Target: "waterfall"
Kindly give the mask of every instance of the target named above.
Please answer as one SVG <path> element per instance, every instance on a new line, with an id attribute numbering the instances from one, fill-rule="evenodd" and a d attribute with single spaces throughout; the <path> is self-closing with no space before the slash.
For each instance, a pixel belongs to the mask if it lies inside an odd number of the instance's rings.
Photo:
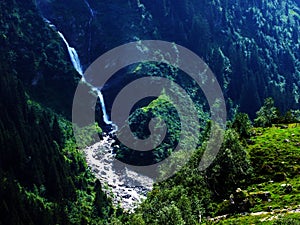
<path id="1" fill-rule="evenodd" d="M 83 72 L 79 57 L 75 49 L 76 48 L 70 47 L 70 46 L 63 34 L 59 31 L 57 30 L 56 26 L 51 23 L 48 19 L 43 17 L 44 21 L 52 28 L 57 32 L 64 42 L 66 44 L 71 61 L 76 71 L 82 76 L 83 76 Z"/>
<path id="2" fill-rule="evenodd" d="M 101 90 L 98 89 L 97 92 L 98 96 L 100 100 L 102 110 L 103 114 L 103 119 L 106 124 L 112 124 L 112 123 L 109 119 L 107 114 L 105 105 L 103 96 Z"/>
<path id="3" fill-rule="evenodd" d="M 75 49 L 76 48 L 71 47 L 61 32 L 57 31 L 61 38 L 62 38 L 66 45 L 72 62 L 74 67 L 83 78 L 83 81 L 86 82 L 84 78 L 84 76 L 78 55 Z M 112 132 L 116 131 L 117 128 L 116 125 L 111 122 L 113 121 L 110 121 L 107 113 L 103 95 L 100 88 L 93 88 L 93 90 L 97 92 L 97 96 L 99 97 L 101 107 L 103 115 L 103 120 L 107 125 L 111 125 L 113 128 Z"/>
<path id="4" fill-rule="evenodd" d="M 103 95 L 100 89 L 98 88 L 93 88 L 93 90 L 97 92 L 97 96 L 98 96 L 100 101 L 101 107 L 103 114 L 103 120 L 106 124 L 111 125 L 112 125 L 112 121 L 109 120 L 106 110 L 104 99 Z"/>
<path id="5" fill-rule="evenodd" d="M 63 40 L 67 47 L 69 54 L 71 60 L 74 67 L 78 73 L 82 76 L 83 76 L 83 72 L 82 68 L 78 55 L 76 51 L 72 46 L 71 48 L 69 44 L 66 40 L 63 34 L 59 31 L 56 32 L 59 34 L 59 35 Z"/>
<path id="6" fill-rule="evenodd" d="M 85 78 L 84 80 L 84 75 L 82 67 L 80 61 L 79 57 L 75 48 L 71 47 L 62 33 L 56 29 L 55 25 L 52 24 L 48 19 L 44 18 L 44 21 L 49 24 L 49 26 L 57 31 L 57 32 L 64 42 L 68 50 L 69 55 L 72 63 L 75 69 L 82 77 L 83 82 L 86 82 Z M 113 126 L 112 127 L 112 131 L 110 132 L 114 132 L 117 130 L 117 126 L 110 121 L 108 116 L 107 113 L 103 95 L 101 91 L 101 88 L 92 88 L 94 89 L 92 90 L 97 92 L 98 99 L 99 98 L 102 111 L 103 115 L 103 122 L 104 120 L 105 124 Z M 85 1 L 88 6 L 88 2 Z M 92 14 L 92 10 L 90 8 L 91 12 Z"/>

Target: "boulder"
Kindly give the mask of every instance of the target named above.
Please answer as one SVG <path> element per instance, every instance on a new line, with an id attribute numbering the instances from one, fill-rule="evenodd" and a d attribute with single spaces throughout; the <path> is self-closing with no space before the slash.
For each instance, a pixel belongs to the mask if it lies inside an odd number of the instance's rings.
<path id="1" fill-rule="evenodd" d="M 122 198 L 128 199 L 132 197 L 131 196 L 130 194 L 125 194 L 127 195 L 123 195 Z"/>
<path id="2" fill-rule="evenodd" d="M 292 192 L 293 188 L 291 184 L 287 184 L 285 187 L 285 193 L 289 194 L 290 193 Z"/>
<path id="3" fill-rule="evenodd" d="M 285 181 L 287 177 L 285 173 L 281 172 L 279 172 L 275 174 L 273 178 L 275 180 L 273 181 L 280 182 Z"/>

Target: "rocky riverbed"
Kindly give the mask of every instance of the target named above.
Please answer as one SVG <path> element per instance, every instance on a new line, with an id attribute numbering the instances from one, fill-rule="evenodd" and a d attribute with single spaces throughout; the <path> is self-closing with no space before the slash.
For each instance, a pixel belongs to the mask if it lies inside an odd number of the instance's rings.
<path id="1" fill-rule="evenodd" d="M 153 184 L 153 180 L 148 177 L 144 176 L 133 171 L 129 169 L 123 164 L 116 160 L 113 151 L 112 145 L 114 142 L 114 140 L 108 136 L 104 136 L 103 140 L 89 147 L 84 150 L 87 162 L 92 171 L 95 175 L 101 182 L 106 193 L 111 196 L 115 205 L 119 205 L 124 209 L 132 212 L 137 205 L 144 199 L 146 198 L 146 194 L 152 189 Z"/>

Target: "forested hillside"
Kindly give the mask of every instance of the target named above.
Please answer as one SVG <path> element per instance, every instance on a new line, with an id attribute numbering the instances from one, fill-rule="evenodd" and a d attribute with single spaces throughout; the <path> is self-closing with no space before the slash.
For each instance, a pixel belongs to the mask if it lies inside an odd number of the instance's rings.
<path id="1" fill-rule="evenodd" d="M 21 80 L 26 91 L 36 100 L 42 103 L 46 106 L 53 108 L 58 112 L 62 113 L 70 118 L 73 96 L 79 76 L 73 68 L 66 49 L 60 37 L 45 22 L 38 13 L 37 9 L 33 1 L 27 0 L 25 1 L 1 1 L 0 5 L 1 11 L 1 24 L 0 47 L 5 60 L 1 63 L 10 68 L 10 73 L 17 77 Z"/>
<path id="2" fill-rule="evenodd" d="M 300 39 L 299 35 L 300 15 L 300 5 L 298 0 L 247 0 L 243 1 L 223 0 L 130 0 L 126 1 L 116 0 L 1 0 L 0 5 L 0 209 L 0 225 L 23 224 L 126 224 L 130 225 L 157 224 L 183 225 L 208 224 L 299 224 L 300 200 L 300 128 L 300 61 Z M 136 63 L 118 71 L 101 90 L 109 114 L 116 95 L 127 84 L 140 77 L 163 77 L 178 83 L 188 94 L 196 107 L 201 136 L 187 140 L 198 143 L 188 163 L 170 178 L 154 184 L 153 190 L 147 194 L 147 198 L 131 213 L 113 204 L 111 199 L 103 189 L 109 189 L 103 182 L 96 179 L 81 150 L 90 144 L 91 133 L 96 134 L 101 138 L 109 129 L 102 116 L 104 104 L 100 100 L 95 108 L 97 123 L 77 134 L 82 142 L 78 145 L 73 134 L 71 118 L 74 93 L 81 76 L 75 69 L 69 53 L 70 45 L 77 52 L 84 70 L 102 54 L 115 47 L 133 41 L 150 39 L 174 42 L 195 52 L 209 65 L 221 87 L 226 101 L 228 115 L 224 139 L 219 152 L 212 164 L 203 172 L 198 167 L 207 145 L 218 140 L 210 140 L 212 124 L 208 104 L 202 91 L 184 72 L 165 63 L 149 62 Z M 124 163 L 137 166 L 152 165 L 169 157 L 180 140 L 181 123 L 179 114 L 171 103 L 166 93 L 162 91 L 161 96 L 144 99 L 135 104 L 128 119 L 128 125 L 136 137 L 144 139 L 151 135 L 148 124 L 154 116 L 165 122 L 168 129 L 162 144 L 149 152 L 134 151 L 122 143 L 111 132 L 110 137 L 116 140 L 109 153 Z M 179 153 L 175 159 L 156 172 L 158 177 L 170 173 L 185 156 Z M 118 133 L 127 132 L 126 127 L 119 127 Z M 183 108 L 189 103 L 179 101 Z M 58 32 L 62 32 L 66 39 L 62 39 Z"/>
<path id="3" fill-rule="evenodd" d="M 0 146 L 0 209 L 1 213 L 0 224 L 6 225 L 19 224 L 98 224 L 107 219 L 113 212 L 111 204 L 102 190 L 100 182 L 96 180 L 88 168 L 82 153 L 77 150 L 74 138 L 72 136 L 72 125 L 62 116 L 58 112 L 68 118 L 71 111 L 71 103 L 75 82 L 77 76 L 68 59 L 61 41 L 54 32 L 50 30 L 39 16 L 34 5 L 31 1 L 2 1 L 0 5 L 1 13 L 0 89 Z M 57 101 L 59 95 L 61 99 Z"/>
<path id="4" fill-rule="evenodd" d="M 300 11 L 298 1 L 292 0 L 276 1 L 255 0 L 237 1 L 205 1 L 189 0 L 177 1 L 173 0 L 155 1 L 116 1 L 112 2 L 91 0 L 87 1 L 63 1 L 55 0 L 50 2 L 40 1 L 40 12 L 63 31 L 72 45 L 77 47 L 83 63 L 85 67 L 102 54 L 114 47 L 132 41 L 154 39 L 170 41 L 187 47 L 205 60 L 209 65 L 217 77 L 228 99 L 227 103 L 229 107 L 240 105 L 241 111 L 249 113 L 251 118 L 255 118 L 255 113 L 263 103 L 264 99 L 271 96 L 282 111 L 299 107 L 299 31 Z M 114 87 L 105 91 L 109 102 Z M 119 75 L 126 80 L 126 71 Z M 121 85 L 113 83 L 117 87 Z"/>

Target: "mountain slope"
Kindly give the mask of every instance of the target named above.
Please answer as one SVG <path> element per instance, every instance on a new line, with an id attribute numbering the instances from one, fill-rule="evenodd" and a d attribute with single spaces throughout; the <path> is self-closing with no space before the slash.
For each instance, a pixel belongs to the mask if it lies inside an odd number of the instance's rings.
<path id="1" fill-rule="evenodd" d="M 42 15 L 51 20 L 78 51 L 85 68 L 101 54 L 121 44 L 140 39 L 159 39 L 176 42 L 193 50 L 210 65 L 223 89 L 230 110 L 238 105 L 253 118 L 266 96 L 272 96 L 282 111 L 299 108 L 299 23 L 300 17 L 299 2 L 295 0 L 202 1 L 192 0 L 137 1 L 55 0 L 48 1 L 13 0 L 0 2 L 0 163 L 0 209 L 1 213 L 0 224 L 106 224 L 110 222 L 114 224 L 200 224 L 204 217 L 249 211 L 269 210 L 266 206 L 282 208 L 286 203 L 296 207 L 299 196 L 298 129 L 283 131 L 279 128 L 257 128 L 249 140 L 248 116 L 243 116 L 238 126 L 229 126 L 219 155 L 210 168 L 204 172 L 199 172 L 197 168 L 206 144 L 206 136 L 210 128 L 210 124 L 203 128 L 203 146 L 199 146 L 187 166 L 169 180 L 158 184 L 135 214 L 130 215 L 114 210 L 110 201 L 101 190 L 101 185 L 90 172 L 82 155 L 77 149 L 72 133 L 70 119 L 73 94 L 79 78 L 69 59 L 67 49 L 58 34 L 43 20 Z M 151 63 L 143 63 L 121 70 L 103 91 L 110 108 L 116 92 L 133 79 L 149 74 L 172 78 L 193 94 L 192 99 L 199 104 L 199 117 L 206 122 L 207 116 L 202 110 L 203 96 L 199 87 L 193 86 L 191 81 L 182 78 L 180 72 L 169 73 L 172 68 Z M 134 111 L 131 118 L 136 132 L 141 138 L 149 135 L 146 125 L 150 117 L 160 115 L 166 118 L 174 132 L 168 134 L 170 146 L 177 142 L 179 122 L 169 116 L 177 114 L 167 103 L 158 98 L 145 107 Z M 159 151 L 153 151 L 148 159 L 150 164 L 166 157 L 172 152 L 163 145 Z M 123 154 L 133 163 L 140 159 L 126 150 L 117 152 L 121 159 Z M 253 190 L 257 191 L 253 197 L 248 197 Z M 144 117 L 140 112 L 144 112 L 149 117 Z M 266 199 L 271 194 L 271 202 Z M 276 183 L 268 182 L 271 178 Z M 292 192 L 288 184 L 292 184 Z"/>
<path id="2" fill-rule="evenodd" d="M 149 39 L 158 39 L 175 42 L 189 48 L 205 60 L 211 67 L 223 89 L 226 96 L 232 100 L 235 105 L 240 105 L 241 110 L 248 113 L 252 119 L 266 97 L 272 96 L 282 111 L 299 107 L 299 76 L 300 71 L 299 54 L 299 33 L 300 13 L 299 4 L 294 0 L 277 1 L 249 0 L 240 2 L 228 0 L 224 1 L 207 1 L 185 0 L 179 2 L 174 0 L 156 1 L 116 1 L 112 2 L 91 0 L 87 1 L 77 0 L 75 5 L 57 0 L 46 3 L 42 2 L 40 6 L 41 12 L 52 20 L 66 35 L 72 42 L 72 46 L 77 46 L 85 67 L 99 56 L 112 48 L 130 41 Z M 120 76 L 125 80 L 127 75 L 124 71 Z M 111 90 L 107 89 L 106 94 L 109 100 Z M 89 2 L 90 10 L 87 6 L 86 2 Z M 91 9 L 94 14 L 89 14 Z"/>
<path id="3" fill-rule="evenodd" d="M 46 106 L 50 107 L 70 118 L 73 96 L 79 76 L 73 68 L 70 62 L 67 50 L 59 35 L 45 23 L 39 14 L 33 1 L 27 0 L 25 1 L 1 1 L 0 5 L 1 11 L 0 32 L 0 49 L 6 56 L 4 63 L 8 62 L 11 68 L 11 72 L 21 80 L 25 88 L 32 97 Z"/>
<path id="4" fill-rule="evenodd" d="M 82 153 L 78 151 L 72 134 L 72 125 L 64 118 L 70 116 L 72 97 L 77 75 L 68 60 L 64 46 L 55 31 L 51 30 L 39 15 L 32 1 L 1 1 L 0 40 L 1 44 L 0 59 L 0 108 L 0 209 L 1 213 L 0 224 L 101 224 L 113 211 L 111 203 L 102 190 L 101 185 L 90 172 L 83 157 Z"/>

